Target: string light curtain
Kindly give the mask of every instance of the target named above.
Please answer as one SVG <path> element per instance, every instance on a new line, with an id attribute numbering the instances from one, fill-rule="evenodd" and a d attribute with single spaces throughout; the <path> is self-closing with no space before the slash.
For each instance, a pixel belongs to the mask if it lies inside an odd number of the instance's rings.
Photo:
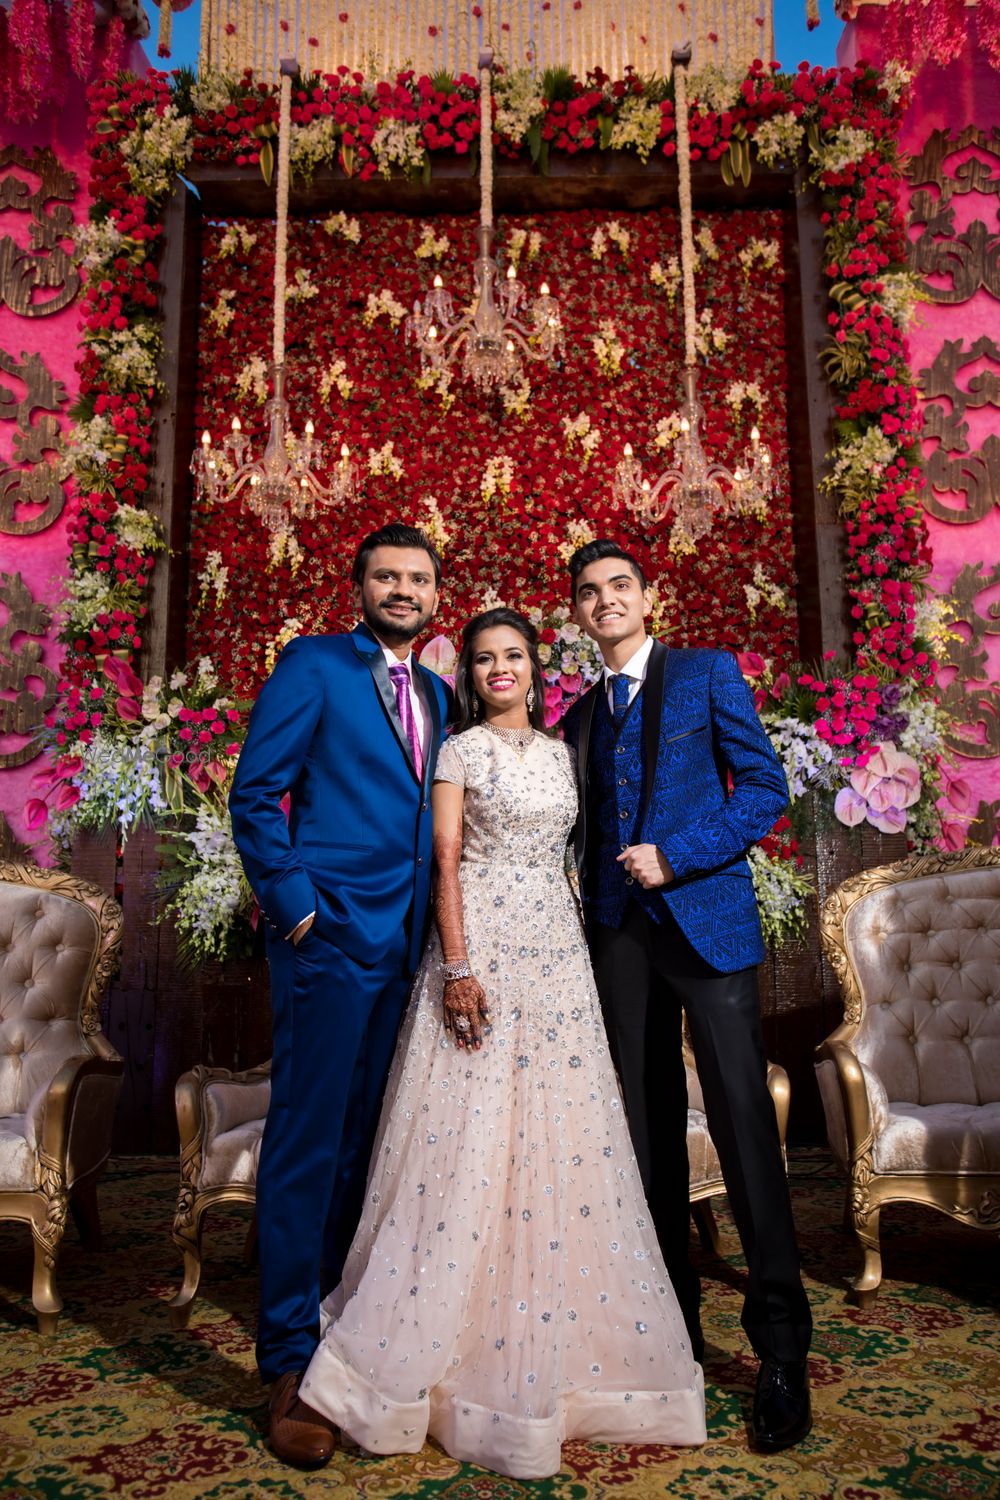
<path id="1" fill-rule="evenodd" d="M 709 64 L 742 72 L 756 56 L 769 61 L 773 55 L 772 0 L 687 0 L 683 11 L 660 0 L 510 0 L 259 0 L 202 0 L 201 66 L 237 73 L 250 67 L 258 77 L 276 79 L 280 56 L 295 52 L 307 72 L 324 73 L 344 64 L 371 77 L 410 66 L 420 73 L 472 72 L 481 47 L 490 44 L 505 65 L 539 70 L 565 65 L 581 78 L 596 65 L 615 78 L 630 64 L 642 74 L 669 75 L 673 48 L 691 42 L 693 73 Z"/>

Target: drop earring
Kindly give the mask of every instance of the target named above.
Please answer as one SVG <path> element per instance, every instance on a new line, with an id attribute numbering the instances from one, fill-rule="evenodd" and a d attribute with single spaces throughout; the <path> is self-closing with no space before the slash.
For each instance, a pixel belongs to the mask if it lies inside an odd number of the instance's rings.
<path id="1" fill-rule="evenodd" d="M 471 698 L 471 704 L 473 716 L 474 718 L 478 718 L 481 708 L 481 704 L 479 696 L 477 692 L 473 690 Z"/>
<path id="2" fill-rule="evenodd" d="M 530 715 L 535 705 L 535 690 L 533 682 L 529 687 L 525 701 L 527 710 Z"/>

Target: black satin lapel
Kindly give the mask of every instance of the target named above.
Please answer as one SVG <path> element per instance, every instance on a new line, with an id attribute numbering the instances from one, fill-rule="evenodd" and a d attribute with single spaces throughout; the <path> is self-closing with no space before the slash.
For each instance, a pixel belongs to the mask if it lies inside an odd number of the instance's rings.
<path id="1" fill-rule="evenodd" d="M 428 708 L 431 724 L 431 734 L 428 745 L 428 752 L 425 758 L 424 773 L 425 783 L 435 755 L 435 749 L 441 744 L 442 722 L 438 696 L 432 678 L 434 674 L 417 664 L 417 668 L 423 688 L 423 696 Z"/>
<path id="2" fill-rule="evenodd" d="M 411 746 L 402 726 L 397 707 L 395 693 L 381 647 L 374 652 L 359 650 L 359 654 L 369 667 L 385 711 L 413 774 L 416 779 L 416 770 Z"/>
<path id="3" fill-rule="evenodd" d="M 577 745 L 577 769 L 579 796 L 579 805 L 574 844 L 575 859 L 578 869 L 582 869 L 586 843 L 586 799 L 589 746 L 593 715 L 597 699 L 597 694 L 601 689 L 601 678 L 598 684 L 591 688 L 581 703 L 579 735 Z"/>
<path id="4" fill-rule="evenodd" d="M 655 776 L 661 735 L 662 715 L 665 698 L 665 688 L 671 662 L 672 652 L 661 642 L 654 640 L 647 667 L 643 688 L 642 723 L 643 745 L 643 779 L 642 800 L 636 827 L 642 828 Z"/>

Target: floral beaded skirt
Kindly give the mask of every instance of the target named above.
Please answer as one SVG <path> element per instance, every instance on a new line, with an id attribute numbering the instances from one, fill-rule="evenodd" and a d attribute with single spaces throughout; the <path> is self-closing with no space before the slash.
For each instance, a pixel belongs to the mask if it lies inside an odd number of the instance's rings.
<path id="1" fill-rule="evenodd" d="M 442 1025 L 441 949 L 433 937 L 416 980 L 390 1077 L 361 1221 L 339 1287 L 322 1306 L 323 1337 L 303 1381 L 303 1396 L 371 1453 L 417 1452 L 429 1434 L 453 1456 L 517 1478 L 540 1478 L 559 1471 L 561 1441 L 571 1438 L 650 1444 L 697 1444 L 706 1438 L 702 1375 L 691 1354 L 683 1319 L 664 1269 L 635 1163 L 575 901 L 562 868 L 464 862 L 461 871 L 469 961 L 490 997 L 493 1024 L 479 1052 L 468 1054 L 452 1046 Z"/>

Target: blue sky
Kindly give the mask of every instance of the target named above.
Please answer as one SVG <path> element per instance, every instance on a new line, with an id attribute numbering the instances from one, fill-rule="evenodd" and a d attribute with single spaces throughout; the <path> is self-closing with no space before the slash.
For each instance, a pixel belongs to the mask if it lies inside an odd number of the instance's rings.
<path id="1" fill-rule="evenodd" d="M 775 36 L 776 54 L 786 71 L 793 71 L 801 60 L 832 67 L 835 61 L 836 46 L 843 28 L 834 11 L 834 0 L 821 0 L 822 23 L 814 32 L 808 32 L 805 21 L 805 0 L 774 0 Z M 166 67 L 195 66 L 197 59 L 201 5 L 198 0 L 188 10 L 175 16 L 173 22 L 173 54 Z M 148 49 L 152 56 L 155 47 L 156 10 L 150 6 L 154 34 Z"/>

